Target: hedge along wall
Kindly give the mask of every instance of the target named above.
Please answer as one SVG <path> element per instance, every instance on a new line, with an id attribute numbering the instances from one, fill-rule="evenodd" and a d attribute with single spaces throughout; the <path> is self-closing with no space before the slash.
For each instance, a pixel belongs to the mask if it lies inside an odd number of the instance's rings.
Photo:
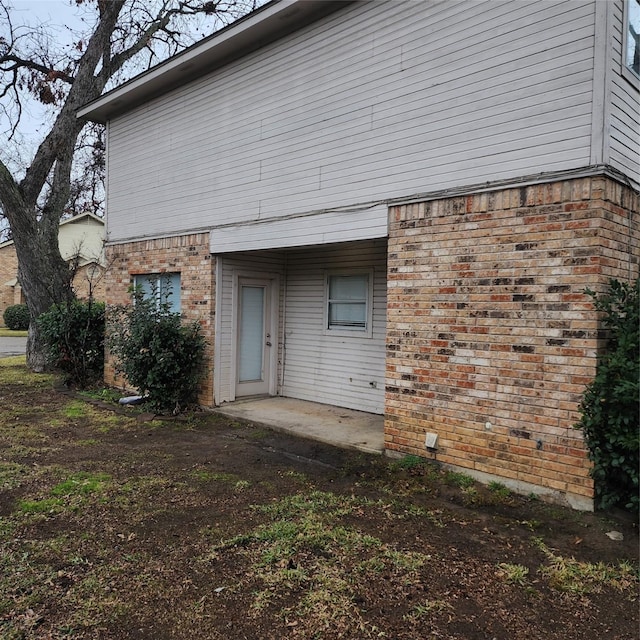
<path id="1" fill-rule="evenodd" d="M 593 484 L 589 474 L 590 465 L 581 433 L 573 428 L 578 419 L 578 406 L 586 384 L 594 377 L 599 340 L 599 322 L 584 288 L 603 291 L 610 277 L 629 281 L 637 276 L 640 251 L 637 193 L 607 177 L 571 180 L 392 207 L 390 213 L 385 443 L 388 450 L 421 455 L 464 469 L 481 480 L 498 479 L 518 491 L 547 494 L 581 508 L 592 509 Z M 437 450 L 425 449 L 425 433 L 438 434 Z"/>
<path id="2" fill-rule="evenodd" d="M 198 233 L 189 235 L 147 240 L 107 246 L 106 253 L 108 268 L 105 277 L 105 289 L 107 305 L 117 305 L 131 303 L 129 290 L 133 283 L 135 275 L 162 273 L 180 273 L 181 283 L 180 297 L 181 301 L 181 311 L 186 321 L 200 321 L 207 344 L 205 359 L 207 366 L 200 385 L 199 402 L 203 405 L 213 405 L 213 358 L 215 295 L 214 284 L 215 262 L 209 251 L 209 233 Z M 126 387 L 125 381 L 116 375 L 112 358 L 107 354 L 105 365 L 105 382 L 110 385 Z"/>

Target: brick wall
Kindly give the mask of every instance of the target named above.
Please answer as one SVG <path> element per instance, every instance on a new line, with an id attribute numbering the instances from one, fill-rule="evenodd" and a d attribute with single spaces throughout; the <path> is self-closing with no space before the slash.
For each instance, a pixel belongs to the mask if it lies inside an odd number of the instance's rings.
<path id="1" fill-rule="evenodd" d="M 22 302 L 21 289 L 19 285 L 12 286 L 6 283 L 11 282 L 16 279 L 18 266 L 16 253 L 14 245 L 12 243 L 4 247 L 0 248 L 0 325 L 4 326 L 4 322 L 3 315 L 6 308 L 14 304 L 18 304 Z"/>
<path id="2" fill-rule="evenodd" d="M 602 291 L 610 277 L 629 280 L 637 276 L 640 239 L 638 224 L 638 194 L 608 178 L 599 176 L 392 207 L 390 211 L 386 404 L 385 437 L 387 450 L 427 456 L 464 469 L 480 479 L 498 478 L 516 490 L 551 494 L 582 508 L 590 508 L 593 488 L 581 433 L 573 429 L 582 392 L 595 373 L 599 326 L 584 287 Z M 426 432 L 438 434 L 437 451 L 429 453 L 425 447 Z"/>
<path id="3" fill-rule="evenodd" d="M 100 266 L 93 264 L 89 264 L 78 268 L 75 274 L 73 282 L 73 289 L 77 297 L 81 299 L 87 299 L 91 293 L 95 301 L 105 301 L 105 270 Z"/>
<path id="4" fill-rule="evenodd" d="M 209 237 L 207 233 L 196 234 L 121 244 L 106 247 L 106 256 L 108 267 L 104 280 L 107 305 L 126 304 L 132 300 L 129 291 L 135 275 L 154 273 L 181 273 L 181 311 L 187 321 L 199 321 L 208 343 L 205 358 L 206 366 L 200 388 L 199 400 L 202 405 L 213 405 L 213 342 L 214 320 L 214 260 L 209 253 Z M 125 388 L 127 383 L 120 377 L 116 376 L 112 359 L 107 355 L 105 366 L 105 382 Z"/>

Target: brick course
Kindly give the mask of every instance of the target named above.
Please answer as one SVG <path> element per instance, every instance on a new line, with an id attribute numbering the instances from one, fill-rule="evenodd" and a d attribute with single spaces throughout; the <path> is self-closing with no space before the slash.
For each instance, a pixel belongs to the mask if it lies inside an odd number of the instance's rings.
<path id="1" fill-rule="evenodd" d="M 594 377 L 601 328 L 584 288 L 603 291 L 610 277 L 629 281 L 637 276 L 640 245 L 638 193 L 606 177 L 591 177 L 391 207 L 389 242 L 385 445 L 388 450 L 425 456 L 474 472 L 479 477 L 497 477 L 518 489 L 535 487 L 584 506 L 594 497 L 582 434 L 572 428 L 578 418 L 578 405 L 585 385 Z M 429 454 L 424 445 L 426 431 L 439 434 L 438 451 Z"/>
<path id="2" fill-rule="evenodd" d="M 215 295 L 214 280 L 215 260 L 210 253 L 208 232 L 174 237 L 148 240 L 108 246 L 106 250 L 108 270 L 104 280 L 108 305 L 128 304 L 131 300 L 130 288 L 136 275 L 156 273 L 181 273 L 181 310 L 186 321 L 200 321 L 207 344 L 205 355 L 205 368 L 200 386 L 199 401 L 202 405 L 213 405 L 213 357 L 214 305 Z M 109 384 L 126 388 L 126 381 L 116 375 L 113 361 L 107 353 L 105 365 L 105 381 Z"/>

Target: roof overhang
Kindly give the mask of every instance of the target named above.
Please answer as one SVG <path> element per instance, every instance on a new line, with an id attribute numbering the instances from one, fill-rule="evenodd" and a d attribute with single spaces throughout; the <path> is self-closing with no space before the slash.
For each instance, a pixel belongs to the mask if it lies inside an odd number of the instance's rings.
<path id="1" fill-rule="evenodd" d="M 200 42 L 112 90 L 78 110 L 77 117 L 103 123 L 140 105 L 215 70 L 276 40 L 286 34 L 301 28 L 349 4 L 356 0 L 273 0 L 257 10 L 211 35 Z"/>

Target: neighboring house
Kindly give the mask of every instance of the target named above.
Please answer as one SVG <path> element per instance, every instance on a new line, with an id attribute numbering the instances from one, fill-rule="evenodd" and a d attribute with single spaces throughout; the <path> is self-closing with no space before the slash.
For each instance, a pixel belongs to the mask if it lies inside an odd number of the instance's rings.
<path id="1" fill-rule="evenodd" d="M 66 220 L 60 224 L 58 238 L 60 251 L 63 258 L 75 272 L 73 287 L 79 298 L 87 298 L 90 293 L 98 300 L 104 300 L 104 290 L 103 273 L 105 268 L 104 247 L 105 232 L 103 220 L 89 212 Z M 18 279 L 18 263 L 13 240 L 0 244 L 0 322 L 5 309 L 9 306 L 24 303 L 24 297 Z"/>
<path id="2" fill-rule="evenodd" d="M 464 469 L 481 480 L 497 479 L 522 492 L 546 493 L 581 508 L 592 508 L 593 486 L 581 433 L 573 428 L 583 387 L 594 377 L 600 327 L 584 287 L 602 291 L 610 278 L 629 280 L 638 275 L 639 102 L 637 55 L 629 24 L 638 31 L 638 0 L 490 2 L 280 0 L 272 3 L 84 107 L 78 116 L 108 123 L 107 302 L 126 303 L 132 283 L 163 278 L 179 285 L 179 305 L 185 318 L 200 320 L 210 344 L 208 377 L 201 390 L 201 403 L 212 406 L 259 394 L 282 395 L 385 415 L 385 449 L 424 456 Z M 107 380 L 116 379 L 109 362 Z"/>

